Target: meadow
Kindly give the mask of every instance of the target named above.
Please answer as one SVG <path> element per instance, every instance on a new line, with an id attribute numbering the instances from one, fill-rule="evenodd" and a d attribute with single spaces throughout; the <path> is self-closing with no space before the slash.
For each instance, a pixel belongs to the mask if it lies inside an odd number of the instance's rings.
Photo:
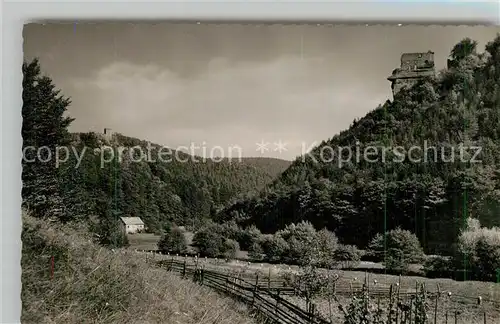
<path id="1" fill-rule="evenodd" d="M 484 316 L 486 312 L 486 323 L 495 323 L 500 317 L 500 284 L 490 282 L 468 281 L 458 281 L 443 278 L 433 279 L 416 276 L 399 276 L 380 273 L 371 273 L 365 270 L 370 268 L 377 269 L 384 268 L 381 264 L 370 262 L 361 262 L 358 266 L 361 270 L 321 270 L 338 276 L 336 294 L 340 303 L 347 305 L 352 297 L 350 291 L 359 291 L 365 280 L 371 289 L 381 293 L 373 299 L 383 307 L 388 303 L 389 290 L 391 285 L 399 287 L 402 301 L 414 293 L 417 285 L 424 284 L 429 294 L 430 314 L 435 302 L 435 293 L 440 292 L 436 317 L 439 323 L 455 323 L 455 316 L 457 316 L 457 323 L 469 324 L 484 323 Z M 205 269 L 252 278 L 259 276 L 261 282 L 275 282 L 281 280 L 288 273 L 300 274 L 301 268 L 295 265 L 260 263 L 253 263 L 244 258 L 229 260 L 168 255 L 162 255 L 154 253 L 137 253 L 145 260 L 174 260 L 184 262 L 192 266 L 196 265 Z M 333 322 L 339 321 L 343 318 L 337 307 L 326 297 L 318 296 L 314 302 L 320 314 L 326 318 L 331 318 Z M 285 298 L 300 307 L 305 308 L 307 303 L 304 298 L 287 294 Z M 140 243 L 142 239 L 152 242 L 152 237 L 147 234 L 134 234 L 135 242 Z M 133 245 L 131 240 L 130 249 L 138 249 L 144 243 Z M 481 305 L 477 304 L 481 297 Z"/>

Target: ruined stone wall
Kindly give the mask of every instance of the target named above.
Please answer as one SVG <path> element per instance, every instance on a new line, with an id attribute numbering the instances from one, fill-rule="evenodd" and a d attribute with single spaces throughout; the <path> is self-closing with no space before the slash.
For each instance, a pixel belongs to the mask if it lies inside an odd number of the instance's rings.
<path id="1" fill-rule="evenodd" d="M 405 71 L 414 71 L 422 69 L 432 69 L 434 66 L 434 53 L 430 51 L 425 53 L 404 53 L 401 57 L 401 69 Z"/>
<path id="2" fill-rule="evenodd" d="M 416 84 L 421 79 L 425 77 L 431 77 L 435 75 L 434 62 L 434 53 L 430 51 L 423 53 L 406 53 L 402 54 L 400 67 L 392 71 L 392 75 L 387 78 L 391 83 L 391 87 L 394 96 L 402 89 L 406 87 L 409 88 Z"/>

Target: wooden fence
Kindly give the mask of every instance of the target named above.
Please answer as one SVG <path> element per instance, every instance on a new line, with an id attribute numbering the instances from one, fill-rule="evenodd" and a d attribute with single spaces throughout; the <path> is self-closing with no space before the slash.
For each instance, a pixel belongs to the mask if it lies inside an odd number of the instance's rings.
<path id="1" fill-rule="evenodd" d="M 256 282 L 251 282 L 245 277 L 230 275 L 229 272 L 225 274 L 215 271 L 201 268 L 186 263 L 173 260 L 165 260 L 158 263 L 169 271 L 177 272 L 184 278 L 190 278 L 201 285 L 205 285 L 218 291 L 231 296 L 251 306 L 253 310 L 266 317 L 268 321 L 273 323 L 292 324 L 330 324 L 330 322 L 319 315 L 315 311 L 313 306 L 309 310 L 305 310 L 280 297 L 281 290 L 277 289 L 270 290 L 261 285 Z"/>
<path id="2" fill-rule="evenodd" d="M 267 318 L 273 323 L 294 324 L 331 324 L 330 320 L 326 320 L 312 303 L 308 304 L 303 308 L 291 302 L 287 296 L 297 295 L 297 291 L 288 284 L 286 280 L 280 277 L 272 277 L 270 269 L 268 275 L 243 271 L 222 271 L 218 268 L 207 270 L 205 262 L 198 263 L 198 258 L 192 258 L 193 262 L 188 262 L 187 258 L 176 258 L 173 257 L 154 262 L 167 270 L 179 273 L 183 278 L 189 278 L 202 285 L 210 287 L 239 300 L 251 306 L 253 310 Z M 438 303 L 451 296 L 445 291 L 439 291 L 439 287 L 434 291 L 425 290 L 429 302 L 433 306 L 429 313 L 431 318 L 427 323 L 459 324 L 466 323 L 460 320 L 461 311 L 456 309 L 444 311 L 444 318 L 437 320 Z M 467 308 L 479 310 L 478 304 L 488 303 L 495 309 L 500 309 L 500 301 L 464 296 L 453 295 L 454 301 Z M 353 296 L 361 292 L 364 284 L 360 281 L 351 283 L 340 282 L 334 286 L 335 295 L 347 297 Z M 368 284 L 368 295 L 380 299 L 389 298 L 393 288 L 375 284 Z M 415 296 L 417 287 L 402 289 L 401 285 L 397 283 L 397 295 L 399 300 L 409 300 Z M 486 311 L 482 310 L 478 314 L 481 318 L 481 323 L 496 323 L 497 319 L 487 316 Z"/>

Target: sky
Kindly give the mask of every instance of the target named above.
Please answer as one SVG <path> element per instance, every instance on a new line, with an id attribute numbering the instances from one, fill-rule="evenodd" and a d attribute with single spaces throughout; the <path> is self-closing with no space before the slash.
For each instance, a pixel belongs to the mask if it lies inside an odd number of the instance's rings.
<path id="1" fill-rule="evenodd" d="M 127 23 L 26 24 L 23 31 L 25 60 L 39 58 L 43 73 L 51 77 L 61 93 L 73 100 L 67 114 L 76 119 L 69 128 L 75 132 L 103 132 L 104 128 L 175 149 L 187 150 L 199 156 L 265 156 L 291 160 L 345 129 L 353 122 L 392 97 L 388 76 L 400 63 L 401 53 L 434 51 L 437 71 L 444 68 L 451 48 L 466 36 L 478 41 L 480 50 L 500 32 L 500 27 L 466 26 L 406 26 L 264 25 L 161 23 Z"/>

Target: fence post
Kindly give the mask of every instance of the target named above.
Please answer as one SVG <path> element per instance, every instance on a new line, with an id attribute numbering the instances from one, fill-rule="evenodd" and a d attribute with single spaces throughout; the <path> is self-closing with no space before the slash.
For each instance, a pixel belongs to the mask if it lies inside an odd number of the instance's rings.
<path id="1" fill-rule="evenodd" d="M 389 290 L 389 305 L 390 307 L 388 315 L 388 322 L 390 323 L 392 322 L 393 308 L 393 284 L 391 284 Z M 397 320 L 396 318 L 396 322 L 397 324 Z"/>
<path id="2" fill-rule="evenodd" d="M 487 319 L 486 312 L 483 313 L 484 324 L 487 324 Z"/>
<path id="3" fill-rule="evenodd" d="M 445 324 L 449 323 L 448 322 L 448 309 L 445 314 Z"/>
<path id="4" fill-rule="evenodd" d="M 255 299 L 256 291 L 257 287 L 255 285 L 252 290 L 252 301 L 251 306 L 253 307 L 255 304 Z"/>
<path id="5" fill-rule="evenodd" d="M 365 287 L 368 294 L 368 297 L 370 293 L 369 282 L 369 274 L 366 270 L 365 273 Z"/>
<path id="6" fill-rule="evenodd" d="M 455 310 L 455 315 L 454 313 L 455 317 L 455 324 L 459 323 L 458 322 L 458 312 L 459 311 Z"/>
<path id="7" fill-rule="evenodd" d="M 409 324 L 412 324 L 412 316 L 413 304 L 413 300 L 411 299 L 411 295 L 410 298 L 410 307 L 408 312 L 409 314 Z"/>
<path id="8" fill-rule="evenodd" d="M 186 270 L 186 258 L 184 261 L 183 268 L 182 277 L 185 278 Z"/>
<path id="9" fill-rule="evenodd" d="M 329 308 L 329 316 L 330 324 L 334 323 L 333 322 L 333 317 L 331 303 L 331 296 L 328 296 Z M 332 294 L 335 298 L 336 294 L 336 281 L 334 281 L 333 286 L 333 290 Z"/>
<path id="10" fill-rule="evenodd" d="M 258 272 L 256 275 L 256 281 L 254 286 L 252 290 L 252 306 L 256 305 L 255 304 L 255 298 L 258 287 Z"/>
<path id="11" fill-rule="evenodd" d="M 419 324 L 417 322 L 418 311 L 417 306 L 418 290 L 418 281 L 416 281 L 415 286 L 416 290 L 415 295 L 415 307 L 414 314 L 415 324 Z"/>
<path id="12" fill-rule="evenodd" d="M 434 324 L 437 324 L 437 311 L 438 307 L 439 293 L 436 293 L 435 301 L 434 314 Z"/>
<path id="13" fill-rule="evenodd" d="M 400 296 L 401 284 L 401 276 L 399 276 L 399 280 L 397 284 L 397 288 L 396 303 L 396 324 L 398 323 L 400 310 L 399 309 Z"/>
<path id="14" fill-rule="evenodd" d="M 271 285 L 270 287 L 271 279 L 271 267 L 269 267 L 268 276 L 268 288 L 270 291 Z"/>
<path id="15" fill-rule="evenodd" d="M 314 305 L 311 301 L 310 306 L 310 310 L 309 314 L 310 318 L 310 323 L 314 323 L 314 319 L 315 307 L 315 303 Z"/>
<path id="16" fill-rule="evenodd" d="M 276 297 L 275 312 L 277 315 L 279 302 L 280 289 L 278 288 Z"/>

